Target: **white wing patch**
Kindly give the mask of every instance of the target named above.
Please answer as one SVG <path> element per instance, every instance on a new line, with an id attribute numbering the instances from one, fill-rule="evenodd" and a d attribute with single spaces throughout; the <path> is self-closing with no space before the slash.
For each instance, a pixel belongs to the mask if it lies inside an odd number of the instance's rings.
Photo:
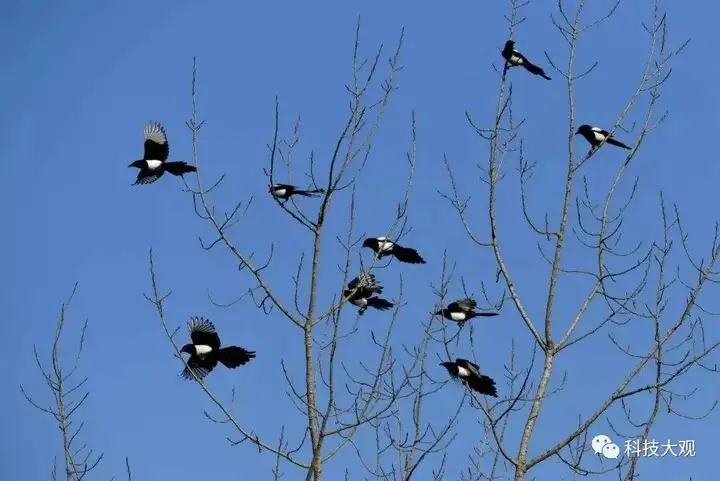
<path id="1" fill-rule="evenodd" d="M 202 356 L 207 354 L 212 351 L 212 347 L 205 345 L 195 345 L 195 348 L 197 355 Z"/>
<path id="2" fill-rule="evenodd" d="M 451 311 L 450 316 L 453 321 L 458 321 L 465 320 L 466 318 L 466 314 L 463 312 L 452 312 Z"/>
<path id="3" fill-rule="evenodd" d="M 366 307 L 368 303 L 366 298 L 360 297 L 362 298 L 356 298 L 351 300 L 350 302 L 354 305 L 360 307 Z"/>
<path id="4" fill-rule="evenodd" d="M 465 378 L 470 377 L 470 373 L 466 368 L 459 366 L 458 367 L 458 377 Z"/>
<path id="5" fill-rule="evenodd" d="M 163 161 L 159 160 L 146 160 L 147 165 L 149 170 L 153 171 L 159 168 L 163 163 Z"/>
<path id="6" fill-rule="evenodd" d="M 273 191 L 273 195 L 279 197 L 284 197 L 286 194 L 287 190 L 283 188 L 277 188 Z"/>
<path id="7" fill-rule="evenodd" d="M 159 122 L 149 122 L 144 128 L 144 140 L 150 140 L 159 144 L 167 144 L 167 137 L 163 127 Z"/>
<path id="8" fill-rule="evenodd" d="M 381 251 L 388 251 L 392 249 L 394 245 L 394 243 L 388 239 L 386 238 L 378 238 L 379 241 L 378 248 Z"/>
<path id="9" fill-rule="evenodd" d="M 516 53 L 514 50 L 513 55 L 510 56 L 509 62 L 516 65 L 521 65 L 523 62 L 522 58 L 514 54 Z"/>
<path id="10" fill-rule="evenodd" d="M 606 136 L 601 132 L 600 132 L 597 130 L 593 129 L 594 138 L 598 141 L 602 141 L 605 140 Z"/>

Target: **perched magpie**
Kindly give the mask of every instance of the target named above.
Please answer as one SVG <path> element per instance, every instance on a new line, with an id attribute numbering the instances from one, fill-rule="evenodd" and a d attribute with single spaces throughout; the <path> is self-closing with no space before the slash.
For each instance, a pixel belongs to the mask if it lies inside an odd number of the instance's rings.
<path id="1" fill-rule="evenodd" d="M 473 310 L 477 307 L 477 302 L 470 298 L 466 298 L 450 303 L 446 308 L 438 310 L 434 315 L 439 315 L 449 320 L 457 322 L 461 328 L 465 322 L 475 317 L 489 317 L 496 316 L 500 313 L 492 312 L 477 312 Z"/>
<path id="2" fill-rule="evenodd" d="M 591 151 L 595 149 L 606 139 L 606 143 L 626 149 L 631 150 L 631 148 L 625 144 L 616 140 L 610 136 L 609 132 L 598 127 L 593 127 L 584 123 L 576 131 L 575 135 L 582 135 L 591 145 Z"/>
<path id="3" fill-rule="evenodd" d="M 501 53 L 502 55 L 510 66 L 522 66 L 531 73 L 535 75 L 539 75 L 548 80 L 552 78 L 546 75 L 543 69 L 533 64 L 522 54 L 514 48 L 515 42 L 509 39 L 505 44 L 504 48 Z"/>
<path id="4" fill-rule="evenodd" d="M 467 360 L 458 358 L 453 362 L 445 362 L 441 363 L 447 370 L 452 378 L 458 379 L 467 387 L 481 394 L 488 395 L 492 397 L 497 397 L 497 391 L 495 385 L 495 381 L 490 377 L 480 374 L 479 370 L 479 366 Z"/>
<path id="5" fill-rule="evenodd" d="M 425 264 L 426 262 L 418 253 L 415 249 L 403 247 L 395 243 L 387 237 L 378 237 L 376 238 L 368 238 L 364 240 L 363 247 L 367 247 L 374 251 L 379 259 L 386 256 L 393 256 L 398 259 L 399 262 L 414 264 Z"/>
<path id="6" fill-rule="evenodd" d="M 369 306 L 382 311 L 392 308 L 394 304 L 384 299 L 374 296 L 383 293 L 383 287 L 377 283 L 374 275 L 362 273 L 348 283 L 347 287 L 343 292 L 343 297 L 348 298 L 348 302 L 360 308 L 358 314 L 362 316 Z"/>
<path id="7" fill-rule="evenodd" d="M 184 345 L 180 351 L 191 355 L 186 363 L 194 372 L 198 379 L 202 379 L 214 369 L 218 362 L 231 369 L 244 365 L 256 356 L 255 351 L 249 351 L 240 347 L 232 346 L 221 348 L 221 342 L 212 322 L 202 317 L 192 317 L 188 323 L 190 336 L 192 343 Z M 194 379 L 190 370 L 186 366 L 181 375 L 184 379 Z"/>
<path id="8" fill-rule="evenodd" d="M 189 165 L 183 161 L 167 161 L 169 154 L 169 146 L 164 128 L 159 122 L 150 122 L 144 128 L 144 154 L 142 159 L 133 162 L 127 167 L 135 167 L 140 169 L 136 181 L 133 185 L 144 184 L 151 184 L 157 180 L 166 172 L 176 176 L 182 176 L 183 174 L 197 171 L 196 167 Z"/>
<path id="9" fill-rule="evenodd" d="M 325 193 L 325 189 L 306 190 L 300 189 L 295 186 L 288 184 L 274 184 L 269 187 L 270 194 L 274 197 L 280 199 L 284 202 L 294 195 L 299 195 L 309 197 L 315 197 Z"/>

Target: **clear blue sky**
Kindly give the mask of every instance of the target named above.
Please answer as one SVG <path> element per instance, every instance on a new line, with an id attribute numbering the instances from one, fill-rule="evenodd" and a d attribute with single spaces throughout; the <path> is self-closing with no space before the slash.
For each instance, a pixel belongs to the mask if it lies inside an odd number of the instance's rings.
<path id="1" fill-rule="evenodd" d="M 491 282 L 495 268 L 491 254 L 472 246 L 437 190 L 448 188 L 441 155 L 447 151 L 463 179 L 463 190 L 482 200 L 486 187 L 475 179 L 475 163 L 485 163 L 487 148 L 469 131 L 463 112 L 469 108 L 485 125 L 491 121 L 498 81 L 491 64 L 500 65 L 498 50 L 506 39 L 505 2 L 251 2 L 129 1 L 59 2 L 28 0 L 2 4 L 0 18 L 0 176 L 3 180 L 2 291 L 5 381 L 0 393 L 0 463 L 8 481 L 47 479 L 61 441 L 53 421 L 28 406 L 17 387 L 22 383 L 42 402 L 50 400 L 32 359 L 33 342 L 47 353 L 60 303 L 76 280 L 81 284 L 72 311 L 71 335 L 87 317 L 90 324 L 82 372 L 89 376 L 90 397 L 80 416 L 86 424 L 83 440 L 106 455 L 96 479 L 122 475 L 124 456 L 130 456 L 135 479 L 269 479 L 273 458 L 247 446 L 229 447 L 224 437 L 233 433 L 204 419 L 202 408 L 210 406 L 199 388 L 177 376 L 183 366 L 175 359 L 154 311 L 141 295 L 148 291 L 147 250 L 155 247 L 160 284 L 176 292 L 166 305 L 172 325 L 184 324 L 190 315 L 206 315 L 214 321 L 225 341 L 256 350 L 259 357 L 243 369 L 212 373 L 208 385 L 222 396 L 235 384 L 243 400 L 237 408 L 239 420 L 274 441 L 283 422 L 296 437 L 303 420 L 284 395 L 279 360 L 284 356 L 300 376 L 300 333 L 277 314 L 266 317 L 249 302 L 224 310 L 209 304 L 206 289 L 225 301 L 249 286 L 226 251 L 204 252 L 196 239 L 210 228 L 196 217 L 179 180 L 168 176 L 150 187 L 130 187 L 136 172 L 126 166 L 141 154 L 143 124 L 158 119 L 167 127 L 173 159 L 189 159 L 190 69 L 192 56 L 198 56 L 199 115 L 208 121 L 199 141 L 205 181 L 227 171 L 229 179 L 217 200 L 222 205 L 256 194 L 248 221 L 235 230 L 235 239 L 247 252 L 276 242 L 276 263 L 268 277 L 282 296 L 290 297 L 296 256 L 310 240 L 266 195 L 266 144 L 272 136 L 274 96 L 280 96 L 285 133 L 298 113 L 303 116 L 300 162 L 312 149 L 321 163 L 327 162 L 348 109 L 343 84 L 350 82 L 352 43 L 357 14 L 363 15 L 362 52 L 368 57 L 381 42 L 392 48 L 403 25 L 406 29 L 402 74 L 359 186 L 358 231 L 381 235 L 393 219 L 395 202 L 402 194 L 411 110 L 418 115 L 418 164 L 409 216 L 414 231 L 405 238 L 429 260 L 425 266 L 395 266 L 381 273 L 390 293 L 397 290 L 398 273 L 403 272 L 410 305 L 402 311 L 394 344 L 416 341 L 432 304 L 428 283 L 439 281 L 442 251 L 446 248 L 476 295 L 481 281 Z M 693 37 L 662 94 L 662 107 L 671 110 L 667 122 L 646 141 L 627 178 L 641 175 L 641 189 L 627 225 L 627 237 L 638 240 L 658 232 L 658 191 L 680 206 L 696 252 L 708 247 L 716 210 L 711 198 L 717 187 L 716 130 L 718 125 L 717 68 L 707 49 L 716 43 L 717 4 L 667 3 L 672 44 Z M 639 21 L 648 19 L 649 1 L 624 1 L 612 22 L 584 37 L 580 44 L 579 65 L 601 64 L 577 89 L 578 121 L 611 126 L 636 82 L 648 43 Z M 557 211 L 566 162 L 567 96 L 561 77 L 547 68 L 551 82 L 513 70 L 516 115 L 528 118 L 522 132 L 530 156 L 540 164 L 533 183 L 534 212 Z M 566 369 L 571 384 L 543 410 L 531 455 L 559 440 L 581 415 L 588 415 L 630 367 L 602 333 L 598 340 L 565 352 L 556 372 L 555 386 Z M 696 424 L 663 415 L 654 432 L 655 439 L 696 439 L 698 455 L 693 459 L 650 459 L 641 468 L 647 479 L 710 479 L 713 474 L 717 416 Z M 531 315 L 539 318 L 544 310 L 548 269 L 538 257 L 534 238 L 518 216 L 516 199 L 500 206 L 507 259 Z M 500 384 L 512 337 L 527 349 L 530 337 L 510 303 L 500 317 L 479 324 L 478 355 L 483 367 Z M 549 3 L 535 0 L 516 36 L 520 49 L 546 67 L 543 49 L 564 64 L 565 44 L 549 22 Z M 321 283 L 326 301 L 337 286 L 341 251 L 332 238 L 345 227 L 346 199 L 333 208 Z M 483 441 L 479 412 L 468 409 L 462 416 L 452 462 L 466 462 L 465 444 Z M 688 406 L 699 412 L 720 396 L 717 378 L 693 374 L 678 383 L 685 392 L 700 384 L 700 391 Z M 369 345 L 369 329 L 380 329 L 388 316 L 368 311 L 360 339 L 342 355 L 351 366 Z M 443 422 L 462 392 L 450 384 L 430 402 L 427 419 Z M 621 160 L 623 152 L 606 146 L 587 169 L 603 184 Z M 555 314 L 560 323 L 574 312 L 583 289 L 564 281 Z M 337 479 L 346 465 L 355 480 L 366 476 L 350 451 L 327 466 L 327 479 Z M 540 479 L 555 479 L 568 472 L 552 459 L 534 473 Z M 646 346 L 647 328 L 624 326 L 623 339 Z M 518 177 L 510 162 L 504 197 L 515 195 Z M 480 203 L 475 213 L 478 228 L 487 233 Z M 588 255 L 572 247 L 567 262 Z M 286 479 L 299 479 L 297 472 L 286 466 Z M 591 433 L 609 432 L 603 420 Z M 453 283 L 451 296 L 461 295 L 459 282 Z M 193 438 L 204 438 L 205 444 L 190 448 Z M 470 357 L 466 340 L 458 356 Z M 630 143 L 634 134 L 617 134 Z"/>

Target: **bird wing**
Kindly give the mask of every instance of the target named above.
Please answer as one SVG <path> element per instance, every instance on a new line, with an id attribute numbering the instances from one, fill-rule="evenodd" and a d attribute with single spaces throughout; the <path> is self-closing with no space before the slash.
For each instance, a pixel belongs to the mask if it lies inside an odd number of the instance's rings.
<path id="1" fill-rule="evenodd" d="M 144 129 L 144 160 L 157 160 L 166 161 L 169 155 L 169 146 L 164 128 L 159 122 L 149 122 Z"/>
<path id="2" fill-rule="evenodd" d="M 194 345 L 207 345 L 214 349 L 219 349 L 221 345 L 220 339 L 212 322 L 202 317 L 191 317 L 189 324 L 190 337 Z"/>
<path id="3" fill-rule="evenodd" d="M 451 311 L 456 311 L 469 312 L 473 310 L 473 309 L 477 307 L 477 302 L 470 298 L 464 298 L 450 304 L 447 308 Z"/>
<path id="4" fill-rule="evenodd" d="M 601 128 L 597 127 L 593 127 L 590 129 L 594 132 L 599 133 L 605 137 L 607 137 L 609 136 L 609 132 Z"/>
<path id="5" fill-rule="evenodd" d="M 357 288 L 371 288 L 377 285 L 374 274 L 361 273 L 360 275 L 353 279 L 348 283 L 348 289 L 353 290 Z"/>
<path id="6" fill-rule="evenodd" d="M 156 174 L 152 174 L 148 175 L 141 170 L 138 174 L 135 185 L 144 185 L 151 184 L 158 180 L 160 176 Z"/>
<path id="7" fill-rule="evenodd" d="M 218 362 L 217 358 L 207 358 L 203 359 L 197 358 L 191 358 L 188 362 L 189 370 L 187 366 L 182 370 L 181 376 L 185 379 L 190 380 L 194 380 L 192 373 L 193 372 L 198 379 L 201 380 L 206 376 L 214 369 Z"/>
<path id="8" fill-rule="evenodd" d="M 466 369 L 476 376 L 480 376 L 479 367 L 478 365 L 468 360 L 457 358 L 456 361 L 455 361 L 457 365 Z"/>

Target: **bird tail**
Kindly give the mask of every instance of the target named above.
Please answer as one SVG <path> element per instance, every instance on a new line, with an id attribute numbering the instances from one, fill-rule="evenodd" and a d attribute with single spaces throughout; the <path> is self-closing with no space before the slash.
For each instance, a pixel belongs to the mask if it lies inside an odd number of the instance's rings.
<path id="1" fill-rule="evenodd" d="M 489 317 L 498 316 L 499 314 L 500 313 L 494 312 L 482 312 L 472 311 L 470 317 Z"/>
<path id="2" fill-rule="evenodd" d="M 469 388 L 481 394 L 484 394 L 493 397 L 497 397 L 497 390 L 495 385 L 495 381 L 491 378 L 485 375 L 481 375 L 467 380 L 467 384 Z"/>
<path id="3" fill-rule="evenodd" d="M 311 197 L 317 196 L 325 193 L 325 189 L 303 190 L 298 189 L 294 191 L 296 194 L 304 196 Z"/>
<path id="4" fill-rule="evenodd" d="M 411 248 L 401 247 L 396 244 L 393 250 L 394 255 L 400 262 L 414 264 L 425 264 L 426 262 L 419 254 L 416 250 Z"/>
<path id="5" fill-rule="evenodd" d="M 196 172 L 196 167 L 189 165 L 183 161 L 175 161 L 173 162 L 165 162 L 164 165 L 165 170 L 173 175 L 177 176 L 181 176 L 186 173 L 192 172 Z"/>
<path id="6" fill-rule="evenodd" d="M 227 346 L 229 347 L 221 348 L 218 352 L 218 359 L 225 367 L 233 369 L 245 364 L 255 357 L 255 351 L 249 351 L 240 347 L 234 346 Z"/>
<path id="7" fill-rule="evenodd" d="M 539 75 L 548 80 L 551 80 L 551 77 L 547 76 L 542 68 L 539 67 L 531 63 L 526 61 L 523 65 L 529 72 L 534 74 L 535 75 Z"/>
<path id="8" fill-rule="evenodd" d="M 376 309 L 384 311 L 394 307 L 394 304 L 382 298 L 375 297 L 367 298 L 367 303 L 368 307 L 372 307 Z"/>
<path id="9" fill-rule="evenodd" d="M 623 148 L 629 150 L 631 150 L 631 147 L 627 146 L 627 145 L 612 138 L 608 138 L 610 139 L 607 139 L 606 143 Z"/>

